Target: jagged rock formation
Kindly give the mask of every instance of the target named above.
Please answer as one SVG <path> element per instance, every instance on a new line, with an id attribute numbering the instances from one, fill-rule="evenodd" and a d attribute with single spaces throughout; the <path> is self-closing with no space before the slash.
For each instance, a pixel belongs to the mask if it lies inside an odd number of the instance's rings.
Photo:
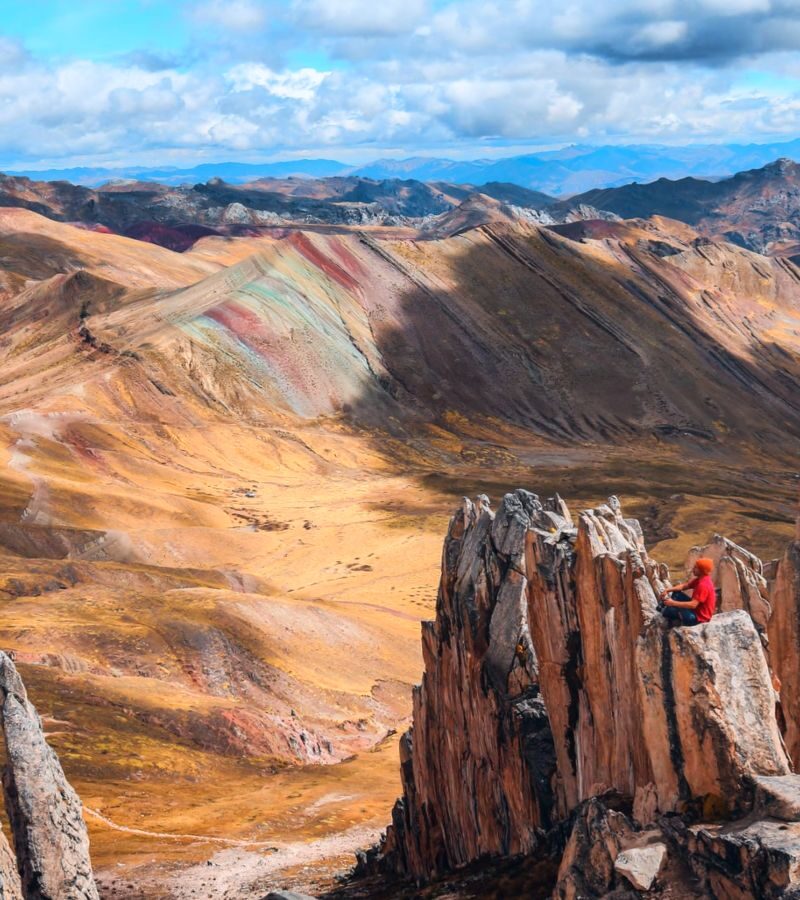
<path id="1" fill-rule="evenodd" d="M 769 585 L 769 593 L 772 615 L 768 629 L 771 656 L 782 684 L 781 695 L 782 712 L 785 722 L 785 739 L 788 751 L 796 767 L 800 767 L 800 660 L 797 655 L 800 644 L 800 519 L 795 540 L 789 544 L 783 556 L 771 566 L 773 577 Z"/>
<path id="2" fill-rule="evenodd" d="M 423 626 L 423 654 L 426 674 L 414 695 L 414 733 L 405 735 L 400 748 L 405 798 L 394 811 L 394 827 L 385 848 L 395 870 L 421 874 L 458 865 L 488 853 L 510 854 L 529 851 L 536 846 L 538 830 L 549 828 L 554 797 L 551 782 L 554 766 L 552 739 L 537 683 L 537 668 L 528 628 L 524 577 L 511 560 L 515 551 L 517 564 L 524 534 L 515 510 L 509 506 L 504 517 L 494 517 L 484 496 L 475 504 L 467 500 L 451 522 L 444 548 L 442 580 L 437 605 L 437 622 Z M 490 552 L 495 544 L 507 549 L 509 556 L 502 560 Z"/>
<path id="3" fill-rule="evenodd" d="M 21 885 L 14 854 L 9 845 L 4 833 L 0 832 L 0 900 L 23 900 Z"/>
<path id="4" fill-rule="evenodd" d="M 648 890 L 665 864 L 687 880 L 687 897 L 720 887 L 743 896 L 778 896 L 789 884 L 800 884 L 800 825 L 774 826 L 772 818 L 800 819 L 800 781 L 794 777 L 775 713 L 775 692 L 765 646 L 769 642 L 773 669 L 795 672 L 798 647 L 766 641 L 771 612 L 779 606 L 794 623 L 783 638 L 797 640 L 797 546 L 776 566 L 779 574 L 770 594 L 760 560 L 721 536 L 702 552 L 715 558 L 722 611 L 704 626 L 670 629 L 657 609 L 657 596 L 668 582 L 668 571 L 648 556 L 637 521 L 624 518 L 618 499 L 579 515 L 576 526 L 559 496 L 545 501 L 522 489 L 505 498 L 494 516 L 485 497 L 465 503 L 452 519 L 445 544 L 436 622 L 423 625 L 425 676 L 414 696 L 414 725 L 401 744 L 403 792 L 384 841 L 369 861 L 384 871 L 425 878 L 484 856 L 535 852 L 556 840 L 559 824 L 575 822 L 564 852 L 556 894 L 561 897 L 603 896 L 619 888 Z M 751 813 L 751 819 L 725 829 L 696 823 L 736 820 Z M 730 865 L 730 854 L 741 856 L 741 864 Z M 667 845 L 676 858 L 664 863 Z"/>
<path id="5" fill-rule="evenodd" d="M 662 215 L 690 224 L 703 234 L 719 237 L 760 252 L 796 252 L 796 243 L 800 234 L 796 224 L 800 181 L 800 166 L 791 159 L 782 158 L 756 169 L 740 172 L 732 177 L 713 182 L 689 177 L 674 181 L 664 178 L 645 184 L 629 184 L 614 188 L 594 189 L 551 206 L 548 211 L 555 215 L 586 204 L 615 213 L 623 217 Z"/>
<path id="6" fill-rule="evenodd" d="M 28 900 L 95 900 L 98 896 L 91 867 L 88 838 L 79 798 L 66 779 L 56 754 L 46 742 L 37 712 L 29 701 L 22 681 L 11 659 L 4 653 L 0 653 L 0 706 L 7 761 L 3 776 L 5 803 L 11 826 L 23 896 Z M 13 888 L 5 896 L 14 897 Z"/>

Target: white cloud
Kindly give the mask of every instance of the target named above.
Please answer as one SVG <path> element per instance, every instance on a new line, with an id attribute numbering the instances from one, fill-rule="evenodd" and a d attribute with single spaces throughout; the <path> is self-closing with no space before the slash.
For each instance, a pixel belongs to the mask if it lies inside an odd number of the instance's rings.
<path id="1" fill-rule="evenodd" d="M 570 0 L 558 5 L 538 0 L 460 0 L 435 8 L 425 0 L 228 0 L 207 0 L 192 7 L 194 18 L 225 32 L 217 46 L 213 27 L 192 32 L 205 49 L 183 64 L 135 62 L 135 55 L 115 63 L 74 60 L 51 65 L 28 56 L 19 44 L 0 37 L 0 160 L 68 159 L 79 155 L 136 159 L 178 152 L 219 159 L 231 151 L 254 153 L 334 152 L 360 146 L 424 151 L 428 146 L 466 142 L 558 143 L 563 141 L 686 140 L 795 136 L 800 129 L 800 69 L 794 53 L 781 49 L 800 39 L 800 1 L 766 0 L 688 0 Z M 749 83 L 743 60 L 755 70 Z"/>
<path id="2" fill-rule="evenodd" d="M 650 23 L 637 30 L 633 37 L 633 43 L 646 48 L 650 47 L 655 48 L 666 47 L 684 40 L 688 33 L 688 26 L 685 21 L 673 20 L 666 20 Z"/>
<path id="3" fill-rule="evenodd" d="M 239 92 L 251 90 L 255 87 L 262 87 L 275 96 L 286 99 L 309 101 L 313 99 L 320 85 L 331 73 L 307 67 L 292 71 L 277 72 L 264 65 L 256 63 L 245 63 L 232 67 L 225 75 L 225 79 L 232 84 L 233 90 Z"/>

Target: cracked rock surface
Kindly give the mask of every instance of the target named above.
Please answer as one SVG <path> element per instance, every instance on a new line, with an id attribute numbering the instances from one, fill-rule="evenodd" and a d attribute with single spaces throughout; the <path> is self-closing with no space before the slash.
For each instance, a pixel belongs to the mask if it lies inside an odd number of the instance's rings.
<path id="1" fill-rule="evenodd" d="M 777 896 L 800 887 L 800 846 L 796 840 L 800 779 L 791 773 L 798 756 L 798 542 L 770 566 L 721 535 L 689 556 L 711 555 L 720 602 L 713 621 L 692 628 L 670 627 L 658 611 L 658 595 L 670 582 L 668 569 L 649 557 L 638 522 L 624 516 L 618 497 L 573 518 L 560 496 L 546 500 L 521 489 L 505 496 L 495 515 L 486 497 L 464 502 L 451 521 L 444 547 L 436 621 L 422 625 L 425 674 L 414 695 L 413 726 L 401 741 L 402 794 L 382 844 L 361 857 L 363 869 L 425 880 L 482 858 L 550 853 L 561 842 L 562 863 L 553 894 L 560 897 L 610 896 L 616 891 L 672 897 L 679 882 L 686 896 Z M 775 675 L 785 683 L 778 698 Z"/>
<path id="2" fill-rule="evenodd" d="M 28 900 L 94 900 L 98 898 L 89 855 L 89 843 L 80 800 L 66 779 L 56 754 L 46 742 L 38 714 L 28 699 L 23 683 L 11 659 L 4 653 L 0 653 L 0 708 L 7 760 L 3 775 L 5 805 L 10 822 L 23 896 Z"/>

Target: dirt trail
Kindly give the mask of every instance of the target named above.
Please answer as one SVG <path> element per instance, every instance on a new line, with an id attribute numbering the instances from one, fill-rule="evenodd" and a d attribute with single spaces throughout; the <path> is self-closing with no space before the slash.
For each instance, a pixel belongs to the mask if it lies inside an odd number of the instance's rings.
<path id="1" fill-rule="evenodd" d="M 343 871 L 353 865 L 355 851 L 373 845 L 379 838 L 380 830 L 363 826 L 355 826 L 345 831 L 307 842 L 296 842 L 278 846 L 277 851 L 266 856 L 253 850 L 229 849 L 218 851 L 205 863 L 189 867 L 176 876 L 169 886 L 169 896 L 175 900 L 197 900 L 201 898 L 223 898 L 227 900 L 251 900 L 255 897 L 261 897 L 271 889 L 298 888 L 309 890 L 316 879 L 312 873 L 303 870 L 313 865 L 316 870 L 323 861 L 339 862 L 338 870 Z"/>
<path id="2" fill-rule="evenodd" d="M 358 826 L 311 841 L 270 842 L 199 835 L 158 832 L 121 825 L 94 809 L 84 806 L 84 812 L 113 830 L 134 835 L 170 840 L 215 844 L 224 846 L 204 861 L 170 873 L 165 880 L 163 867 L 145 866 L 134 871 L 119 872 L 111 869 L 98 873 L 100 885 L 114 886 L 116 896 L 124 897 L 168 897 L 172 900 L 250 900 L 270 889 L 296 885 L 298 878 L 305 883 L 310 874 L 306 867 L 328 862 L 331 876 L 337 871 L 342 872 L 350 867 L 356 850 L 370 846 L 378 840 L 381 829 L 364 826 Z"/>
<path id="3" fill-rule="evenodd" d="M 174 840 L 220 844 L 228 846 L 255 847 L 267 847 L 275 849 L 274 842 L 267 842 L 192 834 L 183 834 L 153 831 L 126 826 L 116 823 L 98 811 L 84 806 L 84 812 L 102 822 L 110 828 L 117 831 L 140 836 L 151 837 L 167 840 Z"/>

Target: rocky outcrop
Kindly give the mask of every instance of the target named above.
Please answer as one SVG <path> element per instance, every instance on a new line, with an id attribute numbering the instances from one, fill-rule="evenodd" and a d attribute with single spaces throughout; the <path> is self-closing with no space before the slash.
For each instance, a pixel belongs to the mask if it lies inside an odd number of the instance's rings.
<path id="1" fill-rule="evenodd" d="M 457 866 L 487 854 L 529 853 L 537 844 L 537 834 L 550 827 L 554 800 L 554 757 L 549 725 L 538 686 L 538 669 L 529 631 L 524 554 L 528 497 L 520 495 L 516 506 L 509 505 L 495 518 L 485 497 L 465 502 L 451 522 L 445 542 L 436 622 L 423 625 L 424 677 L 413 696 L 414 728 L 401 740 L 401 766 L 404 796 L 397 804 L 383 853 L 386 866 L 399 873 L 428 874 Z M 562 521 L 553 508 L 553 522 Z"/>
<path id="2" fill-rule="evenodd" d="M 789 824 L 770 819 L 743 821 L 732 825 L 719 823 L 687 825 L 682 819 L 675 817 L 665 822 L 665 829 L 672 846 L 672 852 L 687 862 L 699 884 L 699 896 L 719 898 L 759 898 L 796 897 L 800 891 L 800 827 L 797 823 Z"/>
<path id="3" fill-rule="evenodd" d="M 90 863 L 88 838 L 79 798 L 66 779 L 56 754 L 46 742 L 38 714 L 28 699 L 23 683 L 11 659 L 0 652 L 0 713 L 5 740 L 6 764 L 3 774 L 5 805 L 10 821 L 23 895 L 28 900 L 95 900 L 98 896 Z"/>
<path id="4" fill-rule="evenodd" d="M 789 544 L 784 554 L 772 567 L 772 577 L 769 583 L 769 594 L 772 612 L 768 630 L 771 661 L 781 682 L 780 696 L 782 717 L 784 721 L 786 746 L 795 766 L 800 769 L 800 544 L 800 519 L 795 540 Z"/>
<path id="5" fill-rule="evenodd" d="M 23 900 L 20 880 L 14 855 L 4 834 L 0 830 L 0 900 Z"/>
<path id="6" fill-rule="evenodd" d="M 578 811 L 564 853 L 553 895 L 560 900 L 618 897 L 639 897 L 721 898 L 739 900 L 797 896 L 800 891 L 800 824 L 770 817 L 751 816 L 732 822 L 690 823 L 685 817 L 674 815 L 664 817 L 648 829 L 639 829 L 625 813 L 608 807 L 603 799 L 596 798 L 583 805 Z M 794 782 L 800 782 L 796 776 L 788 776 Z"/>
<path id="7" fill-rule="evenodd" d="M 640 689 L 644 696 L 643 714 L 645 738 L 653 775 L 654 800 L 652 810 L 640 809 L 638 818 L 651 819 L 654 812 L 689 811 L 693 805 L 700 811 L 711 808 L 717 813 L 745 812 L 752 801 L 749 793 L 752 776 L 789 774 L 790 766 L 776 721 L 774 692 L 759 636 L 746 612 L 739 610 L 717 615 L 709 624 L 692 628 L 676 628 L 664 638 L 651 628 L 643 637 L 637 656 L 641 669 Z"/>
<path id="8" fill-rule="evenodd" d="M 616 886 L 618 880 L 615 863 L 625 847 L 630 844 L 636 833 L 629 819 L 623 812 L 607 808 L 600 800 L 592 799 L 586 803 L 577 815 L 562 858 L 555 896 L 564 900 L 574 900 L 582 897 L 607 896 Z"/>
<path id="9" fill-rule="evenodd" d="M 795 768 L 800 766 L 800 521 L 798 519 L 797 534 L 781 557 L 765 565 L 755 556 L 724 537 L 716 535 L 708 545 L 693 549 L 686 563 L 689 568 L 699 555 L 714 559 L 715 567 L 712 576 L 717 586 L 719 601 L 718 610 L 743 609 L 750 615 L 764 644 L 767 660 L 779 694 L 779 718 L 787 750 Z"/>
<path id="10" fill-rule="evenodd" d="M 783 652 L 766 638 L 777 603 L 757 558 L 720 536 L 702 554 L 713 556 L 722 609 L 710 622 L 693 628 L 670 628 L 658 611 L 658 595 L 669 582 L 669 571 L 648 556 L 638 522 L 625 518 L 617 498 L 574 519 L 559 496 L 543 502 L 533 493 L 519 490 L 506 496 L 495 516 L 485 496 L 465 503 L 452 520 L 445 543 L 436 621 L 423 625 L 424 677 L 414 696 L 414 725 L 401 742 L 403 792 L 384 841 L 369 859 L 372 867 L 423 879 L 487 855 L 536 853 L 570 828 L 556 890 L 558 897 L 604 896 L 615 890 L 650 890 L 663 866 L 684 866 L 680 877 L 711 885 L 714 852 L 690 830 L 697 823 L 751 819 L 737 831 L 752 860 L 744 860 L 739 886 L 748 880 L 769 894 L 766 884 L 794 884 L 800 873 L 785 862 L 786 877 L 762 864 L 766 854 L 790 854 L 769 828 L 756 840 L 746 828 L 792 806 L 796 781 L 776 717 L 775 692 L 765 645 L 775 658 Z M 797 587 L 788 558 L 780 590 Z"/>

